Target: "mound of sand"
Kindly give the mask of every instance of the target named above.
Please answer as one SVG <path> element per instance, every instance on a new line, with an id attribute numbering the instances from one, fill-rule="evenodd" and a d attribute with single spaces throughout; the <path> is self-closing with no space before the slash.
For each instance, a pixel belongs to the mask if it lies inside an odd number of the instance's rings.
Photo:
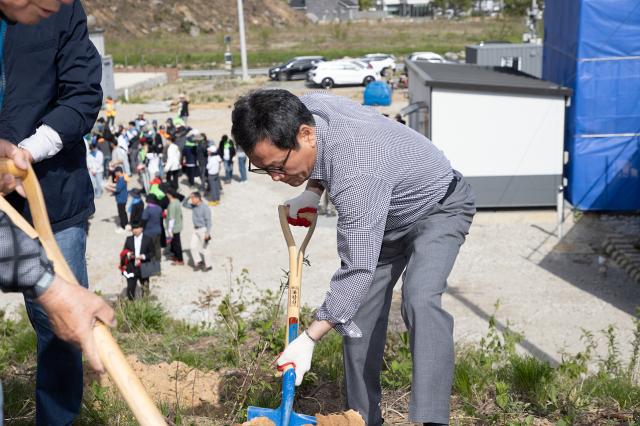
<path id="1" fill-rule="evenodd" d="M 220 375 L 214 371 L 206 372 L 191 367 L 179 361 L 175 361 L 169 364 L 165 362 L 158 364 L 148 365 L 140 362 L 136 356 L 128 356 L 127 360 L 136 374 L 140 379 L 151 397 L 155 401 L 160 401 L 172 404 L 177 404 L 184 409 L 190 409 L 202 406 L 219 407 L 219 395 Z M 100 385 L 115 389 L 115 385 L 106 374 L 99 378 Z"/>

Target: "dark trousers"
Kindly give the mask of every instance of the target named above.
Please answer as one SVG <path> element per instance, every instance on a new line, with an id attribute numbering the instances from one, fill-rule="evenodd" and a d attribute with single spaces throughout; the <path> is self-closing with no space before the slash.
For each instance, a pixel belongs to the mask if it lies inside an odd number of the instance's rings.
<path id="1" fill-rule="evenodd" d="M 176 259 L 178 261 L 182 262 L 183 260 L 182 249 L 180 233 L 174 233 L 172 238 L 171 241 L 170 248 L 171 252 Z"/>
<path id="2" fill-rule="evenodd" d="M 159 234 L 157 235 L 152 237 L 153 242 L 154 246 L 154 259 L 152 260 L 155 260 L 159 262 L 161 259 L 161 235 Z"/>
<path id="3" fill-rule="evenodd" d="M 193 186 L 195 183 L 195 177 L 197 172 L 197 168 L 194 166 L 188 166 L 185 168 L 188 179 L 189 186 Z"/>
<path id="4" fill-rule="evenodd" d="M 111 157 L 105 157 L 103 160 L 103 178 L 106 179 L 108 178 L 109 174 L 109 162 L 111 161 Z"/>
<path id="5" fill-rule="evenodd" d="M 134 277 L 127 278 L 127 296 L 129 300 L 134 300 L 136 292 L 137 282 L 140 281 L 142 292 L 142 296 L 145 297 L 149 292 L 149 278 L 141 278 L 140 275 L 139 268 L 135 268 Z"/>
<path id="6" fill-rule="evenodd" d="M 125 228 L 128 223 L 128 218 L 126 210 L 126 203 L 118 203 L 117 206 L 119 219 L 121 228 Z"/>
<path id="7" fill-rule="evenodd" d="M 203 193 L 205 192 L 207 184 L 207 176 L 206 169 L 204 166 L 199 168 L 200 187 L 200 191 Z"/>
<path id="8" fill-rule="evenodd" d="M 59 339 L 53 332 L 46 313 L 40 304 L 36 303 L 32 299 L 24 298 L 29 318 L 37 334 L 36 412 L 35 425 L 71 425 L 74 419 L 80 411 L 83 389 L 83 372 L 81 352 L 74 346 Z M 62 254 L 79 283 L 84 287 L 88 287 L 88 282 L 85 258 L 87 230 L 86 226 L 76 226 L 56 232 L 54 236 Z"/>
<path id="9" fill-rule="evenodd" d="M 167 171 L 166 176 L 167 183 L 172 187 L 177 190 L 178 188 L 178 181 L 180 170 L 175 170 L 173 171 Z"/>
<path id="10" fill-rule="evenodd" d="M 219 201 L 220 197 L 220 188 L 219 175 L 217 174 L 215 175 L 210 175 L 208 176 L 209 184 L 209 188 L 208 199 L 211 201 Z"/>

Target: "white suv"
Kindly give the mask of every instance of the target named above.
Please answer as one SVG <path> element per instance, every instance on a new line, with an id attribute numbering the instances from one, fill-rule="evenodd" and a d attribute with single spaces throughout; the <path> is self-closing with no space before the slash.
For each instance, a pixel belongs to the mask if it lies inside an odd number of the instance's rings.
<path id="1" fill-rule="evenodd" d="M 330 88 L 336 85 L 357 85 L 361 84 L 365 86 L 370 83 L 380 78 L 379 74 L 372 66 L 356 60 L 336 60 L 320 63 L 309 71 L 307 75 L 307 80 L 326 88 Z"/>
<path id="2" fill-rule="evenodd" d="M 417 61 L 435 63 L 447 63 L 447 61 L 440 55 L 436 53 L 432 52 L 412 52 L 407 58 L 407 60 L 412 61 Z"/>
<path id="3" fill-rule="evenodd" d="M 374 54 L 368 54 L 359 59 L 359 60 L 368 64 L 371 64 L 374 69 L 383 76 L 386 76 L 388 71 L 396 71 L 396 58 L 394 55 L 379 53 Z"/>

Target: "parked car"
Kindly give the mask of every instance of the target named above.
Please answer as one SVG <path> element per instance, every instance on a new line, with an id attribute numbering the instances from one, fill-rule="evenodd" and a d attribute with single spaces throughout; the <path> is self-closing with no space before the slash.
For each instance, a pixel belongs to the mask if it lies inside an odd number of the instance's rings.
<path id="1" fill-rule="evenodd" d="M 407 60 L 412 61 L 419 61 L 435 63 L 447 63 L 444 57 L 436 53 L 432 52 L 412 52 L 407 58 Z"/>
<path id="2" fill-rule="evenodd" d="M 269 69 L 269 76 L 271 80 L 290 80 L 296 77 L 300 77 L 305 78 L 308 71 L 318 63 L 327 60 L 321 56 L 298 56 L 282 64 L 276 66 Z"/>
<path id="3" fill-rule="evenodd" d="M 357 85 L 361 84 L 365 86 L 371 82 L 378 80 L 380 77 L 379 73 L 375 70 L 371 64 L 366 64 L 357 60 L 337 60 L 333 61 L 322 62 L 318 64 L 308 72 L 308 81 L 320 85 L 325 88 L 330 88 L 336 85 Z"/>
<path id="4" fill-rule="evenodd" d="M 386 76 L 388 71 L 390 70 L 395 72 L 396 68 L 396 58 L 394 55 L 379 53 L 373 54 L 368 54 L 358 59 L 361 61 L 368 64 L 371 64 L 375 70 L 383 76 Z"/>

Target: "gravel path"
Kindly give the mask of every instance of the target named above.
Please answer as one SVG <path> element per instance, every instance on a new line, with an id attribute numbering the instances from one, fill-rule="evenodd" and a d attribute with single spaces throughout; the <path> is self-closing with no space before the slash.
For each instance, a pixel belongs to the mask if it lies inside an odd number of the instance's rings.
<path id="1" fill-rule="evenodd" d="M 597 333 L 611 323 L 617 327 L 623 354 L 628 353 L 636 307 L 640 302 L 640 288 L 615 265 L 598 263 L 604 239 L 609 234 L 639 235 L 640 220 L 633 216 L 584 216 L 575 225 L 570 218 L 566 226 L 566 236 L 560 244 L 554 235 L 555 212 L 551 210 L 525 210 L 521 211 L 483 211 L 478 214 L 450 278 L 449 289 L 442 302 L 456 319 L 455 337 L 458 342 L 476 341 L 486 333 L 488 316 L 493 313 L 495 301 L 501 301 L 497 315 L 499 328 L 510 322 L 513 328 L 524 333 L 526 337 L 522 349 L 557 362 L 563 349 L 573 353 L 582 348 L 580 338 L 583 328 Z M 218 290 L 223 295 L 244 267 L 259 289 L 277 289 L 284 270 L 288 268 L 286 247 L 279 225 L 276 206 L 284 200 L 297 194 L 297 189 L 271 182 L 268 177 L 254 175 L 245 183 L 234 182 L 224 186 L 223 203 L 213 208 L 213 237 L 211 250 L 214 261 L 213 270 L 207 273 L 193 271 L 189 266 L 173 266 L 163 260 L 161 277 L 153 279 L 151 291 L 173 316 L 197 323 L 211 320 L 211 312 L 201 312 L 194 304 L 205 290 Z M 116 206 L 113 198 L 106 195 L 96 201 L 97 212 L 91 221 L 87 256 L 91 286 L 111 299 L 122 294 L 126 283 L 117 271 L 118 255 L 124 242 L 124 235 L 115 233 Z M 335 218 L 320 217 L 317 229 L 307 251 L 312 265 L 303 272 L 302 302 L 314 307 L 322 301 L 331 275 L 340 264 L 336 254 Z M 230 109 L 194 109 L 190 123 L 217 138 L 230 129 Z M 0 309 L 11 311 L 22 302 L 18 295 L 5 295 L 0 301 Z M 392 326 L 401 327 L 402 321 L 399 312 L 400 288 L 398 284 L 392 315 Z M 191 229 L 191 213 L 185 209 L 184 247 L 188 248 Z M 130 117 L 144 106 L 123 106 L 120 111 Z M 158 114 L 155 118 L 163 120 L 168 114 Z"/>

